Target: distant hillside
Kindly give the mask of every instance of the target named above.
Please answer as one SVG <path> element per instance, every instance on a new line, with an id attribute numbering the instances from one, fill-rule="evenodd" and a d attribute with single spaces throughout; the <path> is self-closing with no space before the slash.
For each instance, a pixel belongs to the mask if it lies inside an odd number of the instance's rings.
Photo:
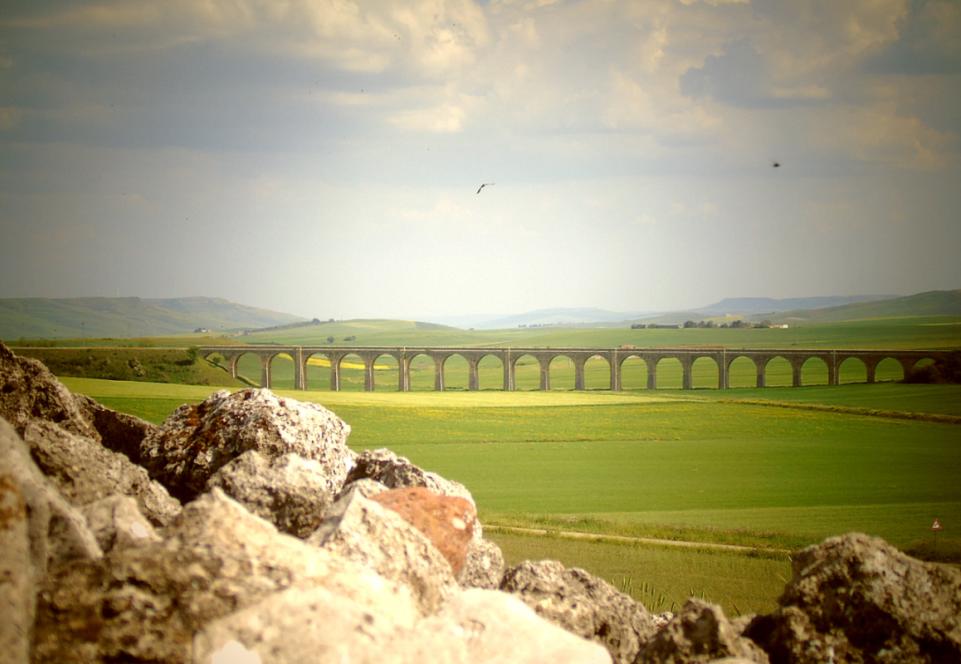
<path id="1" fill-rule="evenodd" d="M 478 329 L 502 329 L 515 328 L 519 326 L 556 325 L 574 325 L 616 323 L 638 318 L 643 314 L 636 313 L 614 312 L 596 308 L 554 308 L 537 310 L 515 315 L 506 316 L 476 323 L 474 327 Z"/>
<path id="2" fill-rule="evenodd" d="M 53 299 L 41 298 L 0 299 L 0 338 L 10 340 L 20 338 L 112 337 L 133 337 L 188 333 L 199 327 L 217 331 L 267 327 L 295 322 L 302 319 L 288 314 L 242 305 L 218 298 L 199 297 L 160 299 L 90 297 Z"/>
<path id="3" fill-rule="evenodd" d="M 945 291 L 931 291 L 903 297 L 870 302 L 863 302 L 818 309 L 784 311 L 768 317 L 773 321 L 798 322 L 804 321 L 817 322 L 835 322 L 879 318 L 892 318 L 922 316 L 961 316 L 961 289 Z"/>
<path id="4" fill-rule="evenodd" d="M 853 296 L 826 296 L 778 299 L 774 298 L 726 298 L 716 303 L 693 310 L 697 313 L 704 315 L 747 315 L 799 310 L 806 310 L 840 306 L 856 303 L 877 301 L 891 299 L 898 297 L 894 295 L 857 295 Z"/>

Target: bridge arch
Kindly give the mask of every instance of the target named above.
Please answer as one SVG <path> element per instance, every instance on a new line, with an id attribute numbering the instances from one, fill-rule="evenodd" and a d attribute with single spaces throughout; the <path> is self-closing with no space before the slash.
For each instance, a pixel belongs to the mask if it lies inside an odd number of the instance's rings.
<path id="1" fill-rule="evenodd" d="M 396 391 L 400 389 L 401 381 L 401 370 L 398 358 L 394 353 L 389 352 L 371 353 L 369 361 L 371 365 L 370 377 L 370 391 L 376 391 L 378 384 L 382 384 L 381 391 Z"/>
<path id="2" fill-rule="evenodd" d="M 717 361 L 714 357 L 706 355 L 701 355 L 693 358 L 691 365 L 691 389 L 715 389 L 719 387 L 719 381 L 721 370 Z"/>
<path id="3" fill-rule="evenodd" d="M 759 365 L 757 361 L 752 357 L 744 354 L 727 355 L 728 367 L 727 373 L 728 377 L 728 382 L 727 386 L 731 388 L 749 388 L 763 386 L 763 381 L 759 385 L 760 372 L 764 365 Z"/>
<path id="4" fill-rule="evenodd" d="M 830 368 L 825 358 L 818 356 L 812 356 L 804 358 L 799 367 L 800 379 L 798 386 L 830 385 Z"/>
<path id="5" fill-rule="evenodd" d="M 621 389 L 626 390 L 636 390 L 647 389 L 648 385 L 648 372 L 647 363 L 641 355 L 636 353 L 632 353 L 620 358 L 618 369 L 620 376 Z"/>
<path id="6" fill-rule="evenodd" d="M 310 390 L 331 389 L 335 389 L 332 384 L 332 364 L 331 355 L 325 351 L 315 351 L 313 352 L 305 352 L 303 357 L 304 389 Z"/>
<path id="7" fill-rule="evenodd" d="M 339 378 L 339 390 L 346 391 L 364 391 L 369 385 L 368 368 L 368 363 L 365 357 L 359 353 L 352 350 L 339 355 L 335 360 L 337 374 Z"/>
<path id="8" fill-rule="evenodd" d="M 868 374 L 869 370 L 868 365 L 862 358 L 853 356 L 846 356 L 838 364 L 838 384 L 865 383 L 869 382 L 869 378 Z"/>
<path id="9" fill-rule="evenodd" d="M 441 371 L 443 372 L 443 390 L 468 390 L 470 381 L 469 375 L 470 371 L 470 361 L 467 355 L 457 352 L 453 352 L 445 355 L 442 361 Z"/>
<path id="10" fill-rule="evenodd" d="M 769 357 L 763 361 L 763 371 L 764 383 L 761 387 L 780 387 L 793 385 L 794 368 L 791 362 L 783 355 L 777 354 Z"/>
<path id="11" fill-rule="evenodd" d="M 674 355 L 658 357 L 655 364 L 654 389 L 681 389 L 683 386 L 683 366 L 679 357 Z"/>
<path id="12" fill-rule="evenodd" d="M 875 367 L 875 382 L 890 382 L 903 380 L 905 376 L 902 363 L 893 357 L 889 356 L 881 359 Z"/>
<path id="13" fill-rule="evenodd" d="M 504 383 L 505 365 L 504 360 L 500 354 L 492 352 L 485 352 L 477 357 L 477 370 L 476 368 L 477 382 L 476 389 L 480 390 L 485 389 L 495 389 L 500 390 L 504 388 Z"/>
<path id="14" fill-rule="evenodd" d="M 540 358 L 531 353 L 524 352 L 518 355 L 513 355 L 510 361 L 511 371 L 514 378 L 513 381 L 514 389 L 519 391 L 536 390 L 541 389 L 541 381 L 542 367 Z"/>
<path id="15" fill-rule="evenodd" d="M 577 380 L 575 380 L 575 389 L 594 390 L 613 390 L 616 386 L 611 382 L 614 378 L 609 358 L 601 353 L 595 353 L 582 359 L 579 369 L 580 377 L 580 387 L 577 387 Z M 623 366 L 623 360 L 619 363 Z"/>
<path id="16" fill-rule="evenodd" d="M 434 354 L 424 351 L 406 352 L 404 361 L 406 380 L 406 391 L 432 391 L 440 389 L 438 385 L 440 373 L 438 361 Z"/>
<path id="17" fill-rule="evenodd" d="M 576 389 L 576 375 L 578 371 L 575 365 L 575 359 L 569 355 L 564 353 L 557 353 L 551 355 L 548 360 L 548 375 L 546 389 L 551 390 L 551 389 L 568 391 Z"/>

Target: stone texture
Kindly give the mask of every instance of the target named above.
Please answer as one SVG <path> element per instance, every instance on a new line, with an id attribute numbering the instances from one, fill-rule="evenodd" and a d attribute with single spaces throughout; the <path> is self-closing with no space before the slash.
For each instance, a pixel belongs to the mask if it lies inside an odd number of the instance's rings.
<path id="1" fill-rule="evenodd" d="M 36 420 L 27 424 L 24 431 L 24 440 L 28 443 L 32 457 L 43 472 L 72 504 L 80 506 L 117 494 L 130 496 L 136 500 L 140 510 L 152 523 L 159 526 L 167 524 L 179 513 L 181 506 L 159 483 L 152 481 L 144 469 L 134 464 L 124 455 L 107 449 L 93 440 L 76 434 L 48 421 Z"/>
<path id="2" fill-rule="evenodd" d="M 548 662 L 555 664 L 605 664 L 611 661 L 609 653 L 599 645 L 578 637 L 541 618 L 524 603 L 507 594 L 491 590 L 469 589 L 455 595 L 437 615 L 421 621 L 411 637 L 397 640 L 391 650 L 397 654 L 397 661 L 413 664 L 424 662 L 444 662 L 481 664 L 506 662 L 537 664 Z"/>
<path id="3" fill-rule="evenodd" d="M 194 640 L 193 663 L 198 664 L 217 664 L 221 662 L 270 662 L 274 664 L 296 664 L 307 661 L 317 664 L 380 664 L 385 661 L 394 661 L 393 644 L 401 631 L 412 629 L 420 615 L 410 594 L 405 588 L 371 574 L 370 594 L 365 597 L 345 597 L 321 587 L 307 589 L 293 588 L 271 595 L 254 605 L 213 622 L 198 633 Z"/>
<path id="4" fill-rule="evenodd" d="M 99 441 L 99 434 L 85 416 L 73 395 L 39 360 L 17 356 L 0 341 L 0 417 L 5 418 L 21 435 L 28 423 L 38 420 L 44 420 L 56 423 L 71 432 Z"/>
<path id="5" fill-rule="evenodd" d="M 947 566 L 924 563 L 907 556 L 880 539 L 857 533 L 850 533 L 807 548 L 792 558 L 793 576 L 779 600 L 780 608 L 771 615 L 756 617 L 745 633 L 760 644 L 776 662 L 936 662 L 961 661 L 961 571 Z"/>
<path id="6" fill-rule="evenodd" d="M 38 579 L 44 575 L 49 564 L 62 561 L 99 559 L 103 554 L 81 513 L 62 497 L 55 487 L 40 471 L 31 458 L 27 445 L 7 422 L 0 417 L 0 460 L 7 476 L 13 477 L 26 504 L 28 519 L 27 525 L 33 566 Z"/>
<path id="7" fill-rule="evenodd" d="M 0 458 L 0 616 L 0 650 L 7 660 L 15 663 L 28 661 L 31 630 L 35 607 L 35 571 L 32 563 L 26 499 L 19 481 Z"/>
<path id="8" fill-rule="evenodd" d="M 346 558 L 380 574 L 388 579 L 403 583 L 410 587 L 423 613 L 433 613 L 456 590 L 456 583 L 449 563 L 424 535 L 395 512 L 357 493 L 353 493 L 332 505 L 322 525 L 307 539 L 308 543 L 321 547 L 332 554 Z"/>
<path id="9" fill-rule="evenodd" d="M 465 588 L 498 589 L 502 580 L 505 569 L 505 563 L 502 551 L 497 544 L 485 539 L 473 539 L 467 551 L 466 561 L 457 578 L 460 585 Z"/>
<path id="10" fill-rule="evenodd" d="M 516 595 L 541 616 L 577 635 L 593 640 L 607 648 L 615 662 L 632 663 L 644 640 L 652 635 L 654 629 L 651 614 L 642 606 L 604 581 L 579 568 L 566 568 L 558 561 L 544 560 L 539 562 L 527 561 L 507 570 L 501 584 L 501 589 Z"/>
<path id="11" fill-rule="evenodd" d="M 373 479 L 392 489 L 412 487 L 422 487 L 439 494 L 463 498 L 474 505 L 474 501 L 469 491 L 462 484 L 446 479 L 435 473 L 423 470 L 412 463 L 406 457 L 401 457 L 386 449 L 364 450 L 357 456 L 354 467 L 348 475 L 345 484 L 364 478 Z"/>
<path id="12" fill-rule="evenodd" d="M 360 493 L 364 498 L 370 498 L 389 489 L 388 487 L 378 481 L 367 478 L 364 478 L 346 483 L 335 497 L 335 502 L 351 493 L 356 492 Z"/>
<path id="13" fill-rule="evenodd" d="M 278 531 L 216 489 L 187 505 L 174 522 L 161 533 L 164 541 L 126 548 L 115 547 L 103 560 L 52 566 L 39 598 L 34 643 L 34 661 L 126 661 L 183 662 L 189 660 L 193 634 L 211 622 L 252 605 L 277 592 L 292 587 L 307 588 L 321 586 L 346 597 L 370 595 L 370 590 L 357 591 L 372 575 L 361 568 Z"/>
<path id="14" fill-rule="evenodd" d="M 126 455 L 132 463 L 140 463 L 140 446 L 144 438 L 150 433 L 156 430 L 157 426 L 134 416 L 114 411 L 106 407 L 89 397 L 82 395 L 73 395 L 84 418 L 90 422 L 99 435 L 103 445 L 109 449 Z"/>
<path id="15" fill-rule="evenodd" d="M 333 495 L 339 491 L 353 464 L 354 453 L 345 444 L 351 428 L 333 413 L 319 405 L 278 397 L 266 389 L 246 389 L 233 394 L 223 391 L 215 393 L 199 404 L 182 406 L 169 417 L 159 429 L 147 435 L 141 445 L 141 463 L 176 497 L 186 501 L 203 492 L 209 479 L 223 466 L 247 451 L 256 451 L 269 460 L 291 453 L 316 461 L 323 466 L 327 481 L 326 493 Z"/>
<path id="16" fill-rule="evenodd" d="M 84 516 L 88 526 L 103 551 L 108 552 L 117 547 L 139 546 L 148 543 L 161 541 L 152 525 L 141 512 L 136 501 L 129 496 L 115 495 L 84 505 L 80 510 Z"/>
<path id="17" fill-rule="evenodd" d="M 454 573 L 458 574 L 464 566 L 476 519 L 476 513 L 473 504 L 462 498 L 442 495 L 421 487 L 410 487 L 382 492 L 372 496 L 372 500 L 397 513 L 428 538 L 437 550 L 445 557 Z"/>
<path id="18" fill-rule="evenodd" d="M 724 658 L 737 658 L 758 664 L 768 664 L 768 657 L 754 642 L 741 636 L 728 620 L 720 607 L 692 597 L 688 600 L 678 613 L 641 648 L 635 660 L 636 664 L 703 664 Z"/>
<path id="19" fill-rule="evenodd" d="M 210 488 L 217 487 L 255 514 L 271 522 L 281 531 L 304 539 L 318 527 L 323 518 L 323 514 L 333 501 L 329 492 L 330 486 L 324 467 L 316 461 L 288 453 L 271 460 L 252 450 L 242 454 L 217 470 L 206 484 Z"/>
<path id="20" fill-rule="evenodd" d="M 98 559 L 102 553 L 81 515 L 67 503 L 42 475 L 31 459 L 26 445 L 7 421 L 0 417 L 0 617 L 0 651 L 6 661 L 26 662 L 35 613 L 37 589 L 46 575 L 49 565 L 67 561 Z"/>

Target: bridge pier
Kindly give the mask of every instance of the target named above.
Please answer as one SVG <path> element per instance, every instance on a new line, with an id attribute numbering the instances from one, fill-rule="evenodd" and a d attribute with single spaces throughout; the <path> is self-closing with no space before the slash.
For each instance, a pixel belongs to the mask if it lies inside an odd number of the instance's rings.
<path id="1" fill-rule="evenodd" d="M 792 369 L 792 387 L 800 387 L 802 384 L 801 378 L 802 368 L 802 364 L 795 361 L 791 363 Z"/>
<path id="2" fill-rule="evenodd" d="M 644 359 L 647 369 L 647 390 L 656 390 L 656 384 L 657 358 L 645 357 Z"/>
<path id="3" fill-rule="evenodd" d="M 681 361 L 682 367 L 682 389 L 687 390 L 693 389 L 692 372 L 692 368 L 693 362 L 689 357 L 687 358 L 677 358 Z"/>
<path id="4" fill-rule="evenodd" d="M 756 387 L 761 388 L 766 387 L 766 367 L 770 358 L 764 358 L 760 360 L 755 360 L 756 372 Z"/>
<path id="5" fill-rule="evenodd" d="M 435 391 L 443 392 L 445 388 L 443 366 L 445 358 L 438 358 L 437 356 L 433 356 L 435 367 Z"/>
<path id="6" fill-rule="evenodd" d="M 610 369 L 610 391 L 621 391 L 622 385 L 621 364 L 618 360 L 618 356 L 617 349 L 613 349 L 609 357 L 605 358 L 608 360 Z"/>
<path id="7" fill-rule="evenodd" d="M 468 361 L 468 391 L 475 391 L 479 390 L 479 379 L 478 370 L 479 358 L 470 358 Z"/>
<path id="8" fill-rule="evenodd" d="M 546 358 L 546 361 L 542 356 L 537 358 L 539 364 L 540 374 L 540 391 L 550 391 L 550 371 L 549 373 L 550 358 Z"/>
<path id="9" fill-rule="evenodd" d="M 584 375 L 586 361 L 580 360 L 576 360 L 574 363 L 575 374 L 574 389 L 580 391 L 585 389 L 585 373 Z"/>

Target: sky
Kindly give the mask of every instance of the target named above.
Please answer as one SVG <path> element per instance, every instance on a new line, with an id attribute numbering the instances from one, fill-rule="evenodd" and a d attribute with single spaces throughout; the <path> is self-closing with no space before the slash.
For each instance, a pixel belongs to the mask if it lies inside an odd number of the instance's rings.
<path id="1" fill-rule="evenodd" d="M 427 318 L 481 313 L 504 314 L 551 307 L 592 307 L 632 312 L 693 308 L 727 297 L 899 294 L 961 287 L 961 7 L 957 0 L 582 0 L 351 2 L 344 0 L 123 0 L 85 3 L 36 0 L 0 7 L 0 297 L 140 296 L 147 297 L 214 296 L 312 318 Z"/>

